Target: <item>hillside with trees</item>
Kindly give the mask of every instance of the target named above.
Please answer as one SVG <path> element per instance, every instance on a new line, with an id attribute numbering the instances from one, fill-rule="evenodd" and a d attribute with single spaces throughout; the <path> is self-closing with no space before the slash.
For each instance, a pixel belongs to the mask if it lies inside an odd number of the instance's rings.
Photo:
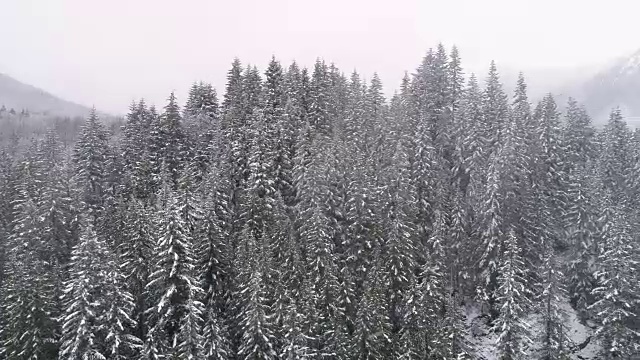
<path id="1" fill-rule="evenodd" d="M 387 99 L 377 74 L 368 79 L 319 60 L 310 69 L 272 59 L 265 70 L 233 60 L 222 95 L 210 83 L 194 82 L 184 105 L 172 93 L 159 109 L 141 100 L 132 104 L 122 126 L 106 126 L 94 110 L 75 134 L 64 134 L 54 125 L 49 130 L 2 133 L 25 145 L 17 149 L 8 140 L 0 151 L 0 359 L 208 359 L 268 360 L 283 359 L 577 359 L 586 346 L 595 349 L 592 359 L 637 359 L 640 355 L 640 132 L 629 130 L 620 111 L 613 109 L 605 127 L 595 130 L 585 108 L 571 99 L 564 114 L 550 94 L 534 105 L 528 100 L 526 79 L 521 74 L 514 93 L 506 93 L 494 62 L 483 75 L 465 74 L 458 50 L 440 45 L 427 53 L 413 73 L 406 73 L 394 95 Z M 590 331 L 587 340 L 577 343 L 569 323 L 570 315 Z"/>

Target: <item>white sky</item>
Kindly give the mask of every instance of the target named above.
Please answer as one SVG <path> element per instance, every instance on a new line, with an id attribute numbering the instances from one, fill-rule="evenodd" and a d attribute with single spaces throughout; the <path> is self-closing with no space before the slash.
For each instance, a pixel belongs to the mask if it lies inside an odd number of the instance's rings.
<path id="1" fill-rule="evenodd" d="M 396 87 L 405 70 L 413 71 L 428 48 L 442 42 L 448 47 L 458 45 L 466 69 L 484 73 L 491 59 L 495 59 L 499 68 L 528 71 L 530 77 L 540 69 L 555 69 L 554 74 L 571 73 L 633 52 L 640 48 L 640 2 L 632 0 L 364 0 L 99 0 L 0 0 L 0 71 L 27 83 L 37 86 L 62 97 L 86 105 L 94 104 L 102 111 L 124 113 L 132 100 L 144 97 L 161 107 L 170 91 L 176 90 L 182 101 L 191 83 L 196 80 L 210 81 L 222 93 L 227 70 L 236 55 L 245 63 L 253 63 L 263 70 L 273 53 L 286 67 L 292 59 L 310 66 L 318 55 L 349 73 L 355 68 L 367 77 L 377 70 L 389 90 Z"/>

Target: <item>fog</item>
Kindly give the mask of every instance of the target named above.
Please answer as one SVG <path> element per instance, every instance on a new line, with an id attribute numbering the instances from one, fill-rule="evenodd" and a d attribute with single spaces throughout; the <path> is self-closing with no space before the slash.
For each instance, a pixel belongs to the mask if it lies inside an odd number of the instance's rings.
<path id="1" fill-rule="evenodd" d="M 443 42 L 446 46 L 457 45 L 461 52 L 466 72 L 477 71 L 482 78 L 490 60 L 495 59 L 504 74 L 522 70 L 529 74 L 531 88 L 554 87 L 583 70 L 592 68 L 638 49 L 636 17 L 640 6 L 634 1 L 612 0 L 604 8 L 601 2 L 535 0 L 531 1 L 494 0 L 490 1 L 377 1 L 365 0 L 343 1 L 208 1 L 186 0 L 178 2 L 161 0 L 111 1 L 61 0 L 4 0 L 0 14 L 1 72 L 70 100 L 114 113 L 124 113 L 132 100 L 144 97 L 150 102 L 162 105 L 169 92 L 175 89 L 182 100 L 190 84 L 197 80 L 209 81 L 222 93 L 226 72 L 234 56 L 263 69 L 273 54 L 284 63 L 294 60 L 309 66 L 319 56 L 350 73 L 355 68 L 367 78 L 378 71 L 389 93 L 396 87 L 405 70 L 413 71 L 428 48 Z"/>

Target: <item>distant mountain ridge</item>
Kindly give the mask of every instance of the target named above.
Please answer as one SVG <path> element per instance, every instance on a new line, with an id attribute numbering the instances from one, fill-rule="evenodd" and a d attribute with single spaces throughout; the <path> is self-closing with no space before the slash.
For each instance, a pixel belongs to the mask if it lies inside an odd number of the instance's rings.
<path id="1" fill-rule="evenodd" d="M 608 67 L 594 76 L 579 84 L 570 92 L 574 98 L 585 105 L 597 125 L 606 122 L 609 114 L 613 108 L 619 107 L 630 125 L 637 127 L 640 123 L 640 49 L 632 55 L 616 60 Z"/>
<path id="2" fill-rule="evenodd" d="M 61 116 L 84 116 L 90 112 L 89 108 L 60 98 L 34 86 L 23 83 L 7 75 L 0 73 L 0 106 L 4 105 L 8 109 L 12 108 L 19 112 L 25 109 L 32 113 L 37 113 Z"/>

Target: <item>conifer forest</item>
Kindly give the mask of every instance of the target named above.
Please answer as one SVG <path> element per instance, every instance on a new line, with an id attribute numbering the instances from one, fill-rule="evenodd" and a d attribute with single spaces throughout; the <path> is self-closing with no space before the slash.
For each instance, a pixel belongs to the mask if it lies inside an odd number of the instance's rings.
<path id="1" fill-rule="evenodd" d="M 377 74 L 366 80 L 356 72 L 348 73 L 320 59 L 308 69 L 295 63 L 283 64 L 274 57 L 264 70 L 234 59 L 224 84 L 193 83 L 186 100 L 172 94 L 158 108 L 139 99 L 120 122 L 107 121 L 95 108 L 78 129 L 55 120 L 30 128 L 28 114 L 0 112 L 0 126 L 22 126 L 0 147 L 0 360 L 220 360 L 333 359 L 358 360 L 585 359 L 575 354 L 585 347 L 596 347 L 595 359 L 640 359 L 640 132 L 628 127 L 620 109 L 613 109 L 605 126 L 594 126 L 585 108 L 575 100 L 557 102 L 551 94 L 539 99 L 528 98 L 525 77 L 521 74 L 513 91 L 507 91 L 493 62 L 485 74 L 466 74 L 457 49 L 440 46 L 428 51 L 415 70 L 407 72 L 393 95 L 388 97 Z M 570 314 L 592 334 L 581 342 L 574 341 L 568 319 Z"/>

